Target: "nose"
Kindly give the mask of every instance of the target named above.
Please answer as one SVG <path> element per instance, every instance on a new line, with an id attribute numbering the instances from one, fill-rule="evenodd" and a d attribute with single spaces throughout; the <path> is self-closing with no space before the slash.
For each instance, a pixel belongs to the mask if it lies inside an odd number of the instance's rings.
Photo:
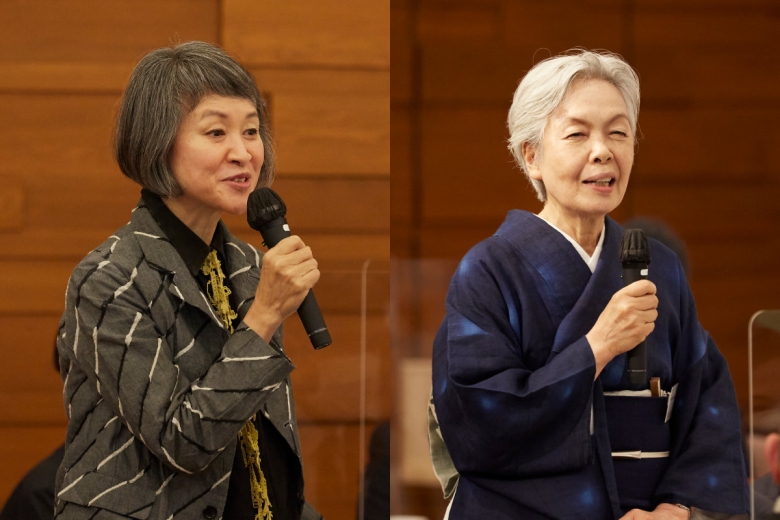
<path id="1" fill-rule="evenodd" d="M 234 136 L 230 141 L 227 159 L 231 162 L 241 165 L 248 163 L 252 158 L 252 156 L 243 140 L 241 136 Z"/>
<path id="2" fill-rule="evenodd" d="M 593 147 L 591 155 L 592 161 L 596 163 L 606 163 L 612 161 L 613 155 L 605 137 L 597 136 L 593 138 Z"/>

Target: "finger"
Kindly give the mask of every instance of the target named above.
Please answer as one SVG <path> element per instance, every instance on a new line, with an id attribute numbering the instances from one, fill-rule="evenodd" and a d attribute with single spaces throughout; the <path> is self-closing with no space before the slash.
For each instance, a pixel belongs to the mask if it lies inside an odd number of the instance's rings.
<path id="1" fill-rule="evenodd" d="M 636 297 L 646 295 L 655 295 L 657 290 L 657 289 L 654 283 L 648 280 L 639 280 L 632 283 L 620 290 L 626 295 Z"/>
<path id="2" fill-rule="evenodd" d="M 301 249 L 305 247 L 305 245 L 300 237 L 296 235 L 292 235 L 279 241 L 273 248 L 269 249 L 269 252 L 272 251 L 276 252 L 278 254 L 286 254 L 296 250 Z"/>

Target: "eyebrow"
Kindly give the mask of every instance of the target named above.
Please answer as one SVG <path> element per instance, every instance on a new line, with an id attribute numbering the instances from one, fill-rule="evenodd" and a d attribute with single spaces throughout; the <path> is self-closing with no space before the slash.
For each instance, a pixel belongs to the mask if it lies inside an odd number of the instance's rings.
<path id="1" fill-rule="evenodd" d="M 583 119 L 571 116 L 568 116 L 564 118 L 567 124 L 573 124 L 571 123 L 577 124 L 587 125 L 590 123 Z M 622 113 L 618 113 L 606 122 L 608 124 L 612 123 L 618 119 L 625 119 L 626 121 L 630 121 L 627 114 Z"/>
<path id="2" fill-rule="evenodd" d="M 222 119 L 226 119 L 229 117 L 226 113 L 216 110 L 211 109 L 206 111 L 202 114 L 200 119 L 202 120 L 208 117 L 212 116 L 216 116 Z M 255 118 L 259 118 L 257 111 L 252 111 L 246 115 L 245 119 Z"/>

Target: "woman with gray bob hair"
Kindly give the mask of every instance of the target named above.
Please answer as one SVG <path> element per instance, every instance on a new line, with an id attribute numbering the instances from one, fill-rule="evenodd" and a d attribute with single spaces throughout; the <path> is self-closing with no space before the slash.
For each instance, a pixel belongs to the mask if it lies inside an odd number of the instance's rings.
<path id="1" fill-rule="evenodd" d="M 168 169 L 168 157 L 182 120 L 206 94 L 248 99 L 254 106 L 259 117 L 258 131 L 264 147 L 264 157 L 259 186 L 269 186 L 273 178 L 274 168 L 274 148 L 265 103 L 252 76 L 245 68 L 219 48 L 204 42 L 192 41 L 169 48 L 163 48 L 152 51 L 136 66 L 121 102 L 116 128 L 114 143 L 115 158 L 122 172 L 132 180 L 159 196 L 176 197 L 182 194 L 181 188 Z"/>
<path id="2" fill-rule="evenodd" d="M 515 519 L 688 520 L 694 508 L 735 515 L 749 511 L 738 407 L 726 360 L 698 321 L 695 303 L 677 254 L 656 240 L 623 242 L 624 229 L 608 215 L 621 204 L 629 184 L 634 159 L 640 86 L 635 71 L 617 55 L 579 50 L 540 62 L 520 82 L 509 115 L 510 149 L 544 204 L 538 213 L 510 210 L 495 234 L 471 248 L 453 275 L 446 301 L 446 315 L 434 341 L 429 435 L 434 467 L 450 503 L 449 520 Z M 648 249 L 651 262 L 640 279 L 624 286 L 622 262 L 645 262 Z M 634 366 L 636 346 L 646 343 L 646 371 Z"/>
<path id="3" fill-rule="evenodd" d="M 251 192 L 272 182 L 274 153 L 265 105 L 255 82 L 245 68 L 217 46 L 202 42 L 188 42 L 148 53 L 134 69 L 121 102 L 115 133 L 115 155 L 122 172 L 141 186 L 141 196 L 127 223 L 78 263 L 70 279 L 57 342 L 68 422 L 64 455 L 55 483 L 55 516 L 58 520 L 126 518 L 162 519 L 219 518 L 238 520 L 317 520 L 323 518 L 304 498 L 302 462 L 289 373 L 295 368 L 283 348 L 280 324 L 297 309 L 320 275 L 310 248 L 297 236 L 286 237 L 265 254 L 232 234 L 222 220 L 222 214 L 244 215 Z"/>
<path id="4" fill-rule="evenodd" d="M 614 85 L 621 92 L 627 108 L 627 114 L 632 133 L 635 137 L 640 103 L 639 79 L 634 69 L 614 53 L 579 50 L 566 55 L 548 58 L 534 66 L 523 79 L 515 91 L 507 122 L 510 135 L 508 146 L 517 164 L 521 168 L 536 191 L 538 199 L 542 202 L 546 202 L 546 192 L 543 182 L 528 177 L 527 168 L 522 152 L 522 144 L 526 142 L 534 146 L 541 146 L 545 127 L 550 116 L 559 106 L 573 82 L 577 79 L 602 79 Z"/>

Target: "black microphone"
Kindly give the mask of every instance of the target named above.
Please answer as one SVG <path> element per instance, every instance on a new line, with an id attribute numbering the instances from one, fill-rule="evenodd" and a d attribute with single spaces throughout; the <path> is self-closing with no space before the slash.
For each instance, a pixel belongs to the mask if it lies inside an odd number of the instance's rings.
<path id="1" fill-rule="evenodd" d="M 650 258 L 648 242 L 642 229 L 626 229 L 623 235 L 620 247 L 620 260 L 622 264 L 622 276 L 625 286 L 642 279 L 647 279 Z M 648 386 L 647 371 L 646 340 L 644 340 L 638 345 L 627 353 L 626 369 L 628 373 L 629 382 L 633 385 L 641 385 L 642 390 Z"/>
<path id="2" fill-rule="evenodd" d="M 263 187 L 252 192 L 249 197 L 247 208 L 247 219 L 250 227 L 260 232 L 267 247 L 272 248 L 281 240 L 291 235 L 286 218 L 286 205 L 274 191 L 267 187 Z M 312 290 L 310 290 L 297 311 L 312 344 L 315 349 L 321 349 L 331 344 L 332 340 Z"/>

